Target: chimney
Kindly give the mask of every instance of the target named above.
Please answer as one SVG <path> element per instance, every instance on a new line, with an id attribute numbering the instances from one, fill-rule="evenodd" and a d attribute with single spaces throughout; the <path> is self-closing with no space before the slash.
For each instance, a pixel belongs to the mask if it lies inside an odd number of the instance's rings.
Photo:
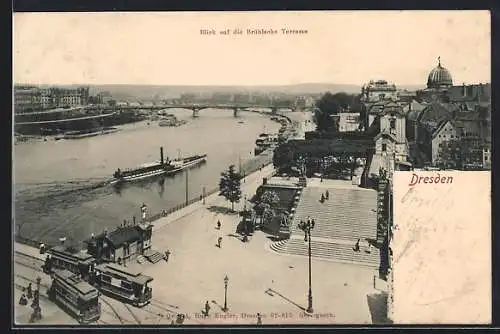
<path id="1" fill-rule="evenodd" d="M 107 237 L 108 233 L 108 231 L 106 227 L 103 232 L 104 237 Z"/>
<path id="2" fill-rule="evenodd" d="M 164 163 L 163 147 L 160 147 L 160 160 L 162 166 Z"/>
<path id="3" fill-rule="evenodd" d="M 465 98 L 467 94 L 466 93 L 466 87 L 464 82 L 462 85 L 463 98 L 464 96 Z"/>
<path id="4" fill-rule="evenodd" d="M 134 214 L 133 219 L 133 225 L 136 225 L 136 217 Z"/>

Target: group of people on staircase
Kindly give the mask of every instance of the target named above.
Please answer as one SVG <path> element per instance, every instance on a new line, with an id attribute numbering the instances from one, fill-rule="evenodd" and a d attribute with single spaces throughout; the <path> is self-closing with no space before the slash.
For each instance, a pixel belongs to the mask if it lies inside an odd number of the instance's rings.
<path id="1" fill-rule="evenodd" d="M 360 238 L 358 238 L 353 248 L 354 251 L 356 252 L 360 252 Z M 370 254 L 372 250 L 373 246 L 373 245 L 370 241 L 368 247 L 365 251 L 365 252 Z"/>

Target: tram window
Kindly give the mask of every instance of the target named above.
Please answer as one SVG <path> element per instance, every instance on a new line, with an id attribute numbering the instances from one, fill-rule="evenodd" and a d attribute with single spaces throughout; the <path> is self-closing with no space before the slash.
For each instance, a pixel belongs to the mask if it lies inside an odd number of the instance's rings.
<path id="1" fill-rule="evenodd" d="M 131 290 L 132 288 L 132 287 L 131 283 L 124 281 L 121 282 L 121 287 L 126 289 Z"/>
<path id="2" fill-rule="evenodd" d="M 108 283 L 111 283 L 111 277 L 110 277 L 106 275 L 101 275 L 101 280 Z"/>

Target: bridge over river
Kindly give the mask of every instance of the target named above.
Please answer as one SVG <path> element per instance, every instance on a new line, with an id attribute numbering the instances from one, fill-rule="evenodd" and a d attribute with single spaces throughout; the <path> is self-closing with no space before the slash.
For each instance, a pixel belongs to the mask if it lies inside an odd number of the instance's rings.
<path id="1" fill-rule="evenodd" d="M 14 114 L 17 119 L 30 118 L 35 120 L 29 122 L 21 121 L 16 121 L 17 124 L 38 124 L 51 121 L 67 121 L 106 117 L 125 111 L 158 111 L 172 109 L 184 109 L 193 111 L 193 117 L 198 117 L 201 110 L 206 109 L 232 110 L 236 117 L 239 110 L 260 109 L 269 109 L 272 113 L 276 113 L 280 110 L 285 109 L 295 111 L 294 107 L 279 106 L 273 105 L 241 104 L 196 103 L 171 103 L 171 104 L 147 106 L 142 105 L 136 106 L 124 105 L 126 106 L 98 106 L 94 105 L 69 108 L 59 108 L 50 110 L 19 113 Z M 80 117 L 68 117 L 68 115 L 80 114 Z M 97 113 L 99 114 L 85 115 L 89 113 Z M 62 120 L 61 117 L 68 118 Z"/>

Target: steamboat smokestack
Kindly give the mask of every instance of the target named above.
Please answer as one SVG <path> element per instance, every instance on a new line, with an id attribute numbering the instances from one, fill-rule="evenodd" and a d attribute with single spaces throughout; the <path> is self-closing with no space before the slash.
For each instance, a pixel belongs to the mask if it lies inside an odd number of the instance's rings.
<path id="1" fill-rule="evenodd" d="M 163 147 L 160 147 L 160 151 L 161 165 L 165 164 L 164 163 Z"/>

